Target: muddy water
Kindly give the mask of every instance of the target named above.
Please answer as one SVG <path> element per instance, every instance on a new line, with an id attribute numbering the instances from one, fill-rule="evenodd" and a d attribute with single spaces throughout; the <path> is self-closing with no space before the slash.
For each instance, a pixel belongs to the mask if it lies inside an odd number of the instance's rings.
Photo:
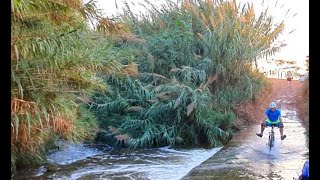
<path id="1" fill-rule="evenodd" d="M 101 151 L 90 148 L 71 145 L 69 145 L 63 150 L 56 152 L 47 157 L 51 165 L 47 167 L 43 167 L 35 169 L 30 169 L 24 172 L 20 172 L 16 179 L 66 179 L 70 180 L 81 179 L 87 179 L 124 180 L 128 179 L 172 180 L 176 180 L 181 178 L 189 172 L 193 168 L 197 166 L 220 150 L 222 148 L 204 149 L 175 150 L 168 147 L 152 149 L 138 150 L 121 149 L 110 151 Z"/>
<path id="2" fill-rule="evenodd" d="M 259 179 L 278 180 L 291 180 L 298 177 L 301 172 L 305 160 L 308 159 L 308 150 L 306 146 L 305 130 L 298 121 L 296 112 L 284 108 L 282 111 L 284 126 L 284 133 L 288 137 L 281 142 L 279 129 L 275 129 L 275 146 L 270 152 L 267 145 L 269 128 L 265 129 L 263 137 L 261 138 L 255 135 L 256 132 L 260 132 L 260 125 L 258 124 L 246 128 L 241 131 L 229 142 L 227 146 L 223 148 L 213 156 L 192 170 L 185 176 L 181 179 L 186 180 L 192 180 L 221 179 L 229 180 L 250 179 L 255 180 Z"/>

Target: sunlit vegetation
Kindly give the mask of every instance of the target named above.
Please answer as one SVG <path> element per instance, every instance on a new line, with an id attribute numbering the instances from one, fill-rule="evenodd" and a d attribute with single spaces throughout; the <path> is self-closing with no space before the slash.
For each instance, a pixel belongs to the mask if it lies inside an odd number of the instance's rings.
<path id="1" fill-rule="evenodd" d="M 41 1 L 29 0 L 11 0 L 11 15 L 11 133 L 11 155 L 12 171 L 14 172 L 16 166 L 22 166 L 36 164 L 43 161 L 42 155 L 53 146 L 55 139 L 60 136 L 65 139 L 79 142 L 84 139 L 91 139 L 93 135 L 93 129 L 97 127 L 96 118 L 82 105 L 80 100 L 87 99 L 93 92 L 106 90 L 106 85 L 97 74 L 107 74 L 121 71 L 122 65 L 116 61 L 116 57 L 112 53 L 107 40 L 103 36 L 93 32 L 88 28 L 87 19 L 99 19 L 94 6 L 91 2 L 83 5 L 81 0 L 63 0 L 55 1 L 45 0 Z"/>
<path id="2" fill-rule="evenodd" d="M 134 15 L 128 4 L 119 19 L 124 23 L 127 29 L 126 38 L 136 40 L 115 40 L 120 52 L 132 55 L 138 67 L 138 73 L 135 78 L 120 78 L 113 76 L 105 77 L 105 82 L 114 82 L 111 90 L 103 94 L 95 94 L 89 107 L 96 115 L 102 126 L 116 126 L 121 132 L 130 134 L 132 138 L 131 147 L 138 148 L 168 145 L 177 146 L 197 146 L 205 144 L 215 147 L 220 146 L 230 138 L 234 132 L 233 123 L 236 117 L 231 108 L 238 103 L 254 99 L 267 83 L 265 77 L 254 69 L 256 58 L 274 54 L 283 45 L 275 46 L 275 41 L 284 28 L 284 23 L 274 25 L 271 17 L 267 16 L 267 11 L 256 16 L 252 5 L 238 6 L 235 1 L 224 2 L 202 1 L 185 1 L 180 4 L 176 4 L 168 1 L 161 9 L 146 1 L 147 14 Z M 128 57 L 123 62 L 132 60 Z"/>
<path id="3" fill-rule="evenodd" d="M 156 147 L 167 145 L 186 147 L 204 145 L 213 147 L 220 146 L 231 138 L 235 130 L 233 125 L 236 115 L 232 110 L 233 105 L 254 99 L 267 83 L 266 78 L 254 68 L 257 58 L 272 55 L 283 46 L 275 43 L 277 38 L 284 28 L 284 23 L 275 24 L 266 11 L 256 16 L 252 5 L 237 5 L 235 1 L 223 2 L 185 0 L 179 4 L 168 2 L 159 9 L 147 1 L 145 5 L 148 10 L 146 14 L 134 15 L 127 4 L 124 14 L 115 19 L 101 18 L 92 0 L 85 5 L 79 0 L 40 1 L 30 0 L 12 0 L 11 13 L 12 28 L 11 35 L 11 154 L 12 170 L 17 166 L 31 165 L 43 162 L 43 155 L 54 145 L 54 141 L 59 137 L 77 142 L 93 139 L 96 128 L 106 129 L 111 125 L 122 133 L 130 134 L 132 140 L 129 146 L 133 148 Z M 88 27 L 91 22 L 94 29 Z"/>

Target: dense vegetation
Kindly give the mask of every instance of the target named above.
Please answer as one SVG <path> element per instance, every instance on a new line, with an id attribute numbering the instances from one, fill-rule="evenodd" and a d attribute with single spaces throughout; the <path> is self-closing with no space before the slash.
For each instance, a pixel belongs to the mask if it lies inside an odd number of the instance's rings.
<path id="1" fill-rule="evenodd" d="M 196 146 L 202 144 L 218 146 L 227 141 L 233 134 L 233 121 L 237 118 L 231 108 L 238 103 L 253 99 L 267 82 L 264 76 L 253 68 L 257 58 L 273 54 L 282 46 L 275 43 L 278 36 L 283 30 L 284 23 L 275 24 L 266 11 L 257 16 L 254 12 L 253 6 L 249 5 L 238 6 L 235 1 L 224 2 L 202 1 L 185 1 L 180 4 L 166 3 L 161 10 L 146 2 L 147 13 L 140 16 L 134 15 L 128 6 L 118 19 L 110 20 L 100 16 L 92 1 L 82 5 L 80 0 L 39 1 L 31 0 L 12 0 L 11 69 L 11 151 L 12 170 L 18 165 L 30 165 L 43 161 L 42 155 L 49 149 L 57 137 L 80 142 L 85 139 L 92 139 L 94 132 L 98 127 L 107 129 L 111 125 L 121 132 L 129 134 L 132 138 L 131 147 L 138 148 L 168 145 L 179 146 Z M 94 22 L 94 29 L 89 28 L 88 22 Z"/>
<path id="2" fill-rule="evenodd" d="M 31 0 L 12 0 L 11 15 L 11 111 L 11 156 L 12 170 L 15 171 L 15 165 L 28 165 L 42 162 L 42 156 L 58 136 L 70 140 L 79 141 L 92 136 L 92 128 L 97 127 L 96 118 L 80 103 L 79 99 L 86 99 L 94 92 L 106 89 L 106 85 L 97 73 L 106 73 L 119 72 L 123 67 L 109 51 L 109 42 L 98 34 L 90 31 L 85 19 L 100 19 L 91 3 L 83 5 L 80 0 L 61 0 L 57 1 L 45 0 L 41 1 Z"/>
<path id="3" fill-rule="evenodd" d="M 105 77 L 106 82 L 114 82 L 111 90 L 104 94 L 95 94 L 89 107 L 104 127 L 113 126 L 132 137 L 131 147 L 150 147 L 168 145 L 196 146 L 200 144 L 208 144 L 212 146 L 218 146 L 227 141 L 234 131 L 233 122 L 236 117 L 231 108 L 236 104 L 253 98 L 266 83 L 264 77 L 254 70 L 255 60 L 259 57 L 272 54 L 281 47 L 272 46 L 284 27 L 283 23 L 279 24 L 273 29 L 272 18 L 267 16 L 265 12 L 256 17 L 252 6 L 237 7 L 236 1 L 214 3 L 210 1 L 185 1 L 180 5 L 168 2 L 159 9 L 150 3 L 145 4 L 148 13 L 136 16 L 127 5 L 119 21 L 123 23 L 123 28 L 129 30 L 122 37 L 122 41 L 115 37 L 116 45 L 120 52 L 130 52 L 137 63 L 139 72 L 135 78 L 120 78 L 113 76 Z"/>

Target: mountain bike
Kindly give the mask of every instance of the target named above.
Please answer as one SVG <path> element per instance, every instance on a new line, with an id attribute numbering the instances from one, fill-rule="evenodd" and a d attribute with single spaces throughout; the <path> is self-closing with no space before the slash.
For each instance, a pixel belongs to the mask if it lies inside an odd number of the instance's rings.
<path id="1" fill-rule="evenodd" d="M 269 148 L 269 151 L 271 151 L 272 147 L 274 147 L 275 138 L 274 133 L 275 135 L 274 131 L 274 127 L 277 127 L 275 126 L 277 125 L 273 124 L 269 127 L 271 127 L 271 131 L 269 133 L 268 144 L 267 144 Z"/>

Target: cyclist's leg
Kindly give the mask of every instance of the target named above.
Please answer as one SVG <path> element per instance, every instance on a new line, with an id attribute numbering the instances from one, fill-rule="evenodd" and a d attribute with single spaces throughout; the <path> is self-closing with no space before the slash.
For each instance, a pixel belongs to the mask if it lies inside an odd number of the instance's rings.
<path id="1" fill-rule="evenodd" d="M 286 137 L 287 136 L 283 134 L 283 129 L 284 127 L 283 122 L 279 122 L 278 124 L 277 122 L 277 127 L 279 127 L 280 134 L 281 136 L 281 140 L 285 139 Z"/>
<path id="2" fill-rule="evenodd" d="M 261 129 L 260 133 L 256 133 L 257 136 L 262 137 L 263 135 L 264 130 L 267 125 L 268 127 L 268 122 L 265 120 L 261 122 Z"/>
<path id="3" fill-rule="evenodd" d="M 266 126 L 267 127 L 271 125 L 271 124 L 267 122 L 269 121 L 266 120 L 262 122 L 261 125 L 261 132 L 262 134 Z"/>
<path id="4" fill-rule="evenodd" d="M 283 129 L 284 127 L 283 122 L 278 122 L 276 125 L 279 129 L 281 137 L 283 134 Z"/>

